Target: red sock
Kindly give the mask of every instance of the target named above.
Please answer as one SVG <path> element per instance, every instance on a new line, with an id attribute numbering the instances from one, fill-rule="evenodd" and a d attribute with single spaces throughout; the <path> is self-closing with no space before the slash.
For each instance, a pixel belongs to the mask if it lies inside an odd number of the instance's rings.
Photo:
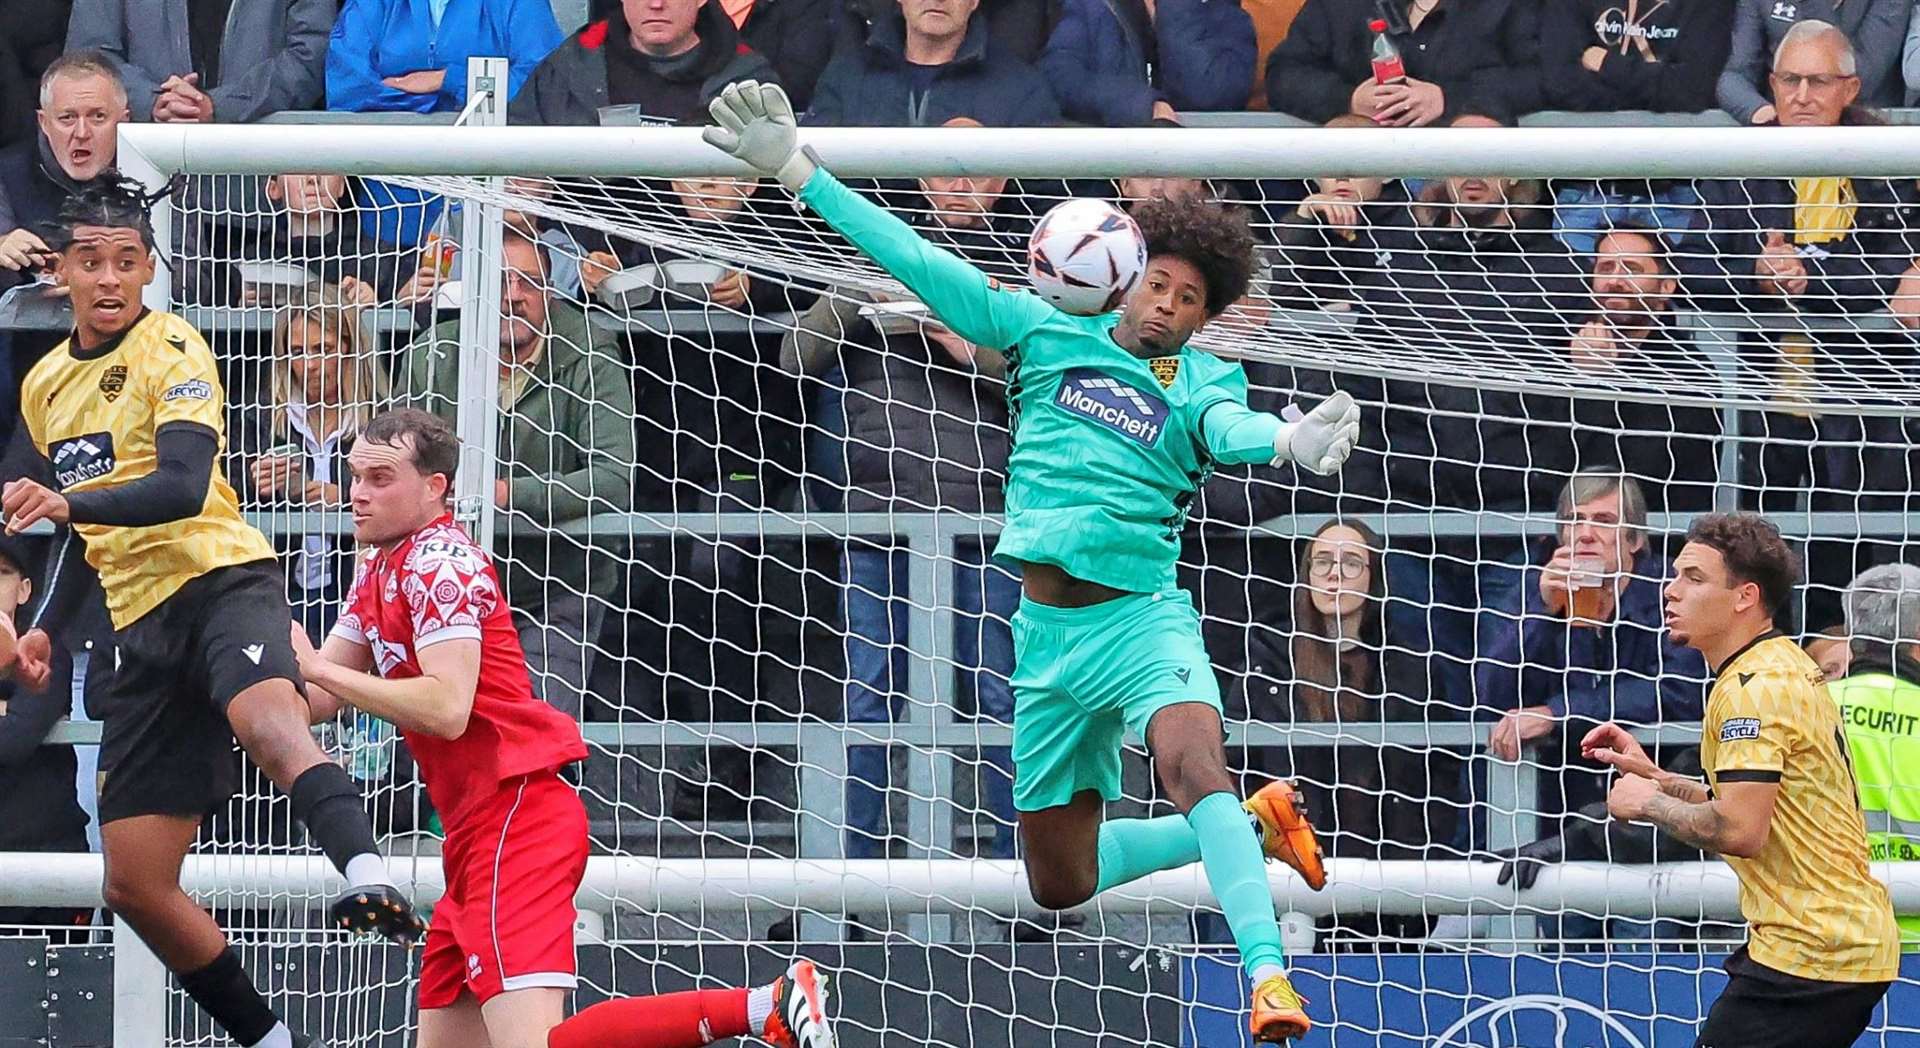
<path id="1" fill-rule="evenodd" d="M 690 991 L 656 996 L 614 999 L 592 1006 L 553 1028 L 548 1035 L 548 1048 L 699 1048 L 720 1039 L 748 1035 L 748 989 Z"/>

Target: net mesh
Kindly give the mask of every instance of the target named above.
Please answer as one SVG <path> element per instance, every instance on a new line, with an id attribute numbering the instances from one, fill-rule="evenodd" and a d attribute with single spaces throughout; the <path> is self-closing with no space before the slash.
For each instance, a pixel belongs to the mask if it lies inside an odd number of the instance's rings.
<path id="1" fill-rule="evenodd" d="M 1230 763 L 1251 787 L 1276 774 L 1299 779 L 1334 859 L 1413 863 L 1394 891 L 1286 922 L 1315 1020 L 1341 1043 L 1547 1043 L 1575 1028 L 1595 1044 L 1652 1044 L 1694 1019 L 1716 992 L 1711 960 L 1745 933 L 1698 902 L 1645 906 L 1461 905 L 1459 871 L 1498 850 L 1557 835 L 1567 860 L 1686 861 L 1698 853 L 1604 834 L 1604 782 L 1573 744 L 1596 718 L 1649 725 L 1664 764 L 1687 761 L 1706 684 L 1698 656 L 1663 642 L 1657 593 L 1687 517 L 1712 508 L 1765 508 L 1800 542 L 1810 570 L 1791 617 L 1809 631 L 1839 623 L 1841 590 L 1859 568 L 1905 555 L 1914 482 L 1909 418 L 1920 403 L 1906 327 L 1912 180 L 1541 183 L 1491 177 L 1424 182 L 1131 179 L 1118 184 L 978 178 L 863 185 L 920 230 L 1008 284 L 1024 283 L 1025 236 L 1038 216 L 1065 197 L 1216 197 L 1246 213 L 1261 247 L 1254 292 L 1203 332 L 1202 345 L 1245 363 L 1255 407 L 1276 411 L 1346 389 L 1364 406 L 1362 447 L 1335 478 L 1277 469 L 1221 470 L 1196 500 L 1180 562 L 1226 695 Z M 463 211 L 488 204 L 508 212 L 503 301 L 482 326 L 513 359 L 501 367 L 497 554 L 540 696 L 581 718 L 593 753 L 581 772 L 596 854 L 791 860 L 890 857 L 958 863 L 1015 856 L 1007 742 L 1015 578 L 990 561 L 1009 435 L 1002 361 L 928 318 L 895 282 L 775 187 L 724 180 L 193 177 L 177 198 L 170 268 L 176 305 L 207 334 L 228 373 L 230 476 L 244 503 L 281 546 L 297 617 L 323 634 L 348 578 L 339 441 L 376 407 L 402 402 L 456 414 Z M 1243 989 L 1230 964 L 1205 961 L 1228 939 L 1218 914 L 1154 901 L 1066 922 L 1012 921 L 955 888 L 874 908 L 780 906 L 757 891 L 659 911 L 611 897 L 581 932 L 587 994 L 627 994 L 718 978 L 798 940 L 881 943 L 888 952 L 853 975 L 842 1044 L 1094 1044 L 1174 1006 L 1183 1043 L 1234 1043 Z M 319 889 L 292 897 L 215 900 L 268 994 L 336 1045 L 404 1043 L 413 962 L 318 930 Z M 393 730 L 362 716 L 320 729 L 360 783 L 395 855 L 435 854 L 439 831 Z M 263 856 L 309 850 L 280 796 L 255 774 L 201 846 Z M 1149 959 L 1074 965 L 1034 942 L 1180 958 L 1173 981 L 1144 979 L 1119 1012 L 1036 1004 L 1129 983 Z M 1135 738 L 1114 816 L 1172 812 Z M 176 992 L 169 1042 L 219 1044 L 211 1025 Z M 897 992 L 965 1016 L 965 1032 L 901 1019 Z M 1497 1009 L 1530 987 L 1563 999 L 1549 1022 Z M 1569 581 L 1555 598 L 1537 570 L 1562 548 Z M 1897 1011 L 1884 1024 L 1888 1044 L 1914 1031 Z"/>

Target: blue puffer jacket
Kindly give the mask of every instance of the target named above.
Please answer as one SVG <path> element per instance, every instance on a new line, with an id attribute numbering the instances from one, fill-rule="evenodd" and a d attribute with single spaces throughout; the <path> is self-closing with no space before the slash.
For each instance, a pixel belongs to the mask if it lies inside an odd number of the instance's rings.
<path id="1" fill-rule="evenodd" d="M 469 57 L 506 56 L 510 62 L 510 94 L 515 92 L 541 60 L 564 39 L 548 0 L 449 0 L 436 27 L 428 0 L 346 0 L 332 31 L 326 62 L 327 109 L 345 111 L 459 111 L 465 104 Z M 445 69 L 447 74 L 438 93 L 416 95 L 384 85 L 384 78 L 426 69 Z"/>
<path id="2" fill-rule="evenodd" d="M 975 14 L 954 61 L 937 68 L 925 90 L 917 88 L 905 57 L 905 25 L 897 5 L 881 10 L 862 46 L 838 50 L 819 79 L 806 120 L 809 124 L 855 126 L 938 126 L 956 117 L 967 117 L 987 126 L 1043 126 L 1057 124 L 1061 116 L 1055 95 L 1039 71 L 990 38 L 985 17 Z"/>
<path id="3" fill-rule="evenodd" d="M 1252 19 L 1235 0 L 1157 0 L 1157 17 L 1149 20 L 1140 0 L 1064 0 L 1061 20 L 1052 32 L 1040 65 L 1055 90 L 1069 120 L 1117 127 L 1147 125 L 1154 102 L 1165 99 L 1176 111 L 1230 110 L 1244 108 L 1257 56 Z"/>

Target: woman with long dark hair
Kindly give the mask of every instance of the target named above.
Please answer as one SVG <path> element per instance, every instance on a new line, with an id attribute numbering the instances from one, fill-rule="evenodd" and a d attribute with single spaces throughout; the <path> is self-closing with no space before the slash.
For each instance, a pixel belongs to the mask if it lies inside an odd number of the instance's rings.
<path id="1" fill-rule="evenodd" d="M 1427 720 L 1430 695 L 1426 653 L 1395 646 L 1386 631 L 1387 588 L 1382 538 L 1363 522 L 1335 519 L 1323 523 L 1304 543 L 1298 560 L 1290 626 L 1275 642 L 1257 644 L 1246 682 L 1248 715 L 1253 721 L 1329 725 Z M 1442 794 L 1453 792 L 1458 782 L 1457 756 L 1403 745 L 1296 746 L 1288 751 L 1257 751 L 1250 762 L 1272 774 L 1296 777 L 1330 858 L 1419 859 L 1451 835 L 1452 809 Z M 1346 939 L 1416 937 L 1425 933 L 1423 917 L 1323 921 L 1323 929 Z M 1336 727 L 1324 733 L 1329 744 L 1341 734 Z"/>

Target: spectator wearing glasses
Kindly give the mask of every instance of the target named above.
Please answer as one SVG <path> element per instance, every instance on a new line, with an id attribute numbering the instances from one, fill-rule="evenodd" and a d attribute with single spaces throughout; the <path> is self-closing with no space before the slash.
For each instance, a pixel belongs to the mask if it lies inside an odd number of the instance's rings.
<path id="1" fill-rule="evenodd" d="M 1388 615 L 1389 580 L 1383 564 L 1387 551 L 1379 535 L 1360 521 L 1335 518 L 1322 523 L 1302 546 L 1294 577 L 1290 619 L 1281 630 L 1256 627 L 1252 662 L 1244 679 L 1243 705 L 1250 721 L 1280 724 L 1353 724 L 1426 721 L 1432 718 L 1426 661 L 1397 636 Z M 1395 746 L 1255 750 L 1248 764 L 1270 774 L 1298 777 L 1310 808 L 1318 812 L 1329 857 L 1395 860 L 1433 857 L 1432 849 L 1452 838 L 1459 762 L 1453 755 Z M 1366 934 L 1421 935 L 1426 929 L 1424 918 L 1340 919 L 1345 930 Z"/>
<path id="2" fill-rule="evenodd" d="M 1880 311 L 1891 300 L 1899 313 L 1901 277 L 1915 258 L 1906 223 L 1916 200 L 1913 180 L 1836 176 L 1721 180 L 1704 186 L 1713 225 L 1713 253 L 1692 263 L 1686 280 L 1696 300 L 1715 300 L 1713 307 L 1762 314 L 1762 329 L 1744 339 L 1746 365 L 1762 377 L 1775 402 L 1810 401 L 1826 385 L 1872 389 L 1876 368 L 1909 352 L 1907 336 L 1844 324 L 1848 316 Z M 1767 514 L 1799 509 L 1803 496 L 1814 511 L 1898 511 L 1910 508 L 1916 488 L 1915 444 L 1906 419 L 1832 411 L 1744 412 L 1740 472 L 1744 504 Z M 1863 106 L 1863 69 L 1845 32 L 1827 22 L 1801 21 L 1781 37 L 1770 82 L 1781 125 L 1815 127 L 1879 124 L 1879 118 Z M 1840 620 L 1839 594 L 1856 570 L 1893 554 L 1885 544 L 1869 540 L 1815 540 L 1809 547 L 1804 626 L 1817 628 Z M 1800 317 L 1817 317 L 1814 325 L 1797 324 Z"/>
<path id="3" fill-rule="evenodd" d="M 1784 117 L 1777 81 L 1783 71 L 1775 57 L 1798 25 L 1813 23 L 1835 28 L 1850 44 L 1858 66 L 1846 75 L 1862 105 L 1881 108 L 1900 105 L 1905 94 L 1900 73 L 1901 53 L 1914 5 L 1908 0 L 1736 0 L 1729 56 L 1716 84 L 1718 104 L 1742 124 L 1793 123 Z M 1775 83 L 1772 97 L 1768 97 L 1769 72 Z"/>
<path id="4" fill-rule="evenodd" d="M 596 513 L 621 513 L 630 510 L 635 456 L 632 378 L 623 353 L 611 336 L 590 325 L 581 309 L 551 294 L 545 249 L 521 226 L 507 226 L 502 237 L 498 468 L 493 487 L 497 557 L 536 694 L 551 705 L 579 717 L 598 632 L 618 573 L 609 554 L 590 537 L 562 532 L 557 526 Z M 406 347 L 396 376 L 400 406 L 421 408 L 453 421 L 459 405 L 459 321 L 443 322 Z"/>

